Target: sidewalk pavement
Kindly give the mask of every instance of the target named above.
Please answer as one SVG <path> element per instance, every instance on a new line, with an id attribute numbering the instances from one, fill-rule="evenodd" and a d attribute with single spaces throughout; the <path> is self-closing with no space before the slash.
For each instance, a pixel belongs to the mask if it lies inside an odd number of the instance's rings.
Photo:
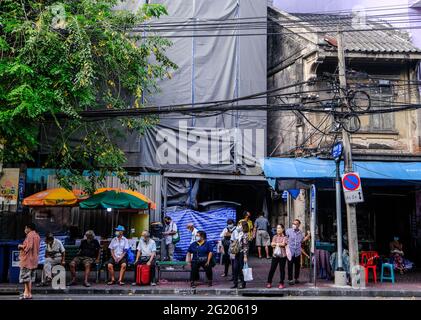
<path id="1" fill-rule="evenodd" d="M 99 295 L 103 294 L 132 295 L 186 295 L 197 294 L 201 295 L 246 296 L 314 296 L 329 297 L 333 296 L 372 297 L 421 297 L 421 272 L 413 271 L 404 275 L 396 275 L 396 283 L 373 283 L 371 280 L 365 289 L 339 288 L 333 286 L 333 281 L 318 279 L 315 288 L 313 283 L 309 283 L 309 269 L 301 269 L 300 284 L 289 286 L 286 280 L 284 289 L 277 289 L 279 278 L 279 269 L 275 274 L 272 289 L 266 289 L 266 282 L 271 260 L 251 258 L 249 264 L 253 269 L 254 281 L 247 283 L 247 289 L 229 289 L 232 285 L 228 278 L 222 278 L 223 266 L 217 265 L 214 269 L 214 279 L 212 287 L 208 287 L 204 278 L 204 273 L 201 273 L 201 279 L 196 289 L 190 289 L 189 273 L 177 273 L 165 272 L 158 286 L 131 286 L 134 272 L 127 272 L 124 286 L 115 285 L 109 286 L 104 283 L 104 279 L 98 284 L 93 283 L 89 289 L 80 285 L 68 287 L 64 290 L 55 290 L 50 287 L 33 287 L 33 294 L 90 294 Z M 0 283 L 0 295 L 6 295 L 17 294 L 22 290 L 22 286 L 18 284 L 6 284 Z M 78 276 L 81 285 L 81 272 Z"/>

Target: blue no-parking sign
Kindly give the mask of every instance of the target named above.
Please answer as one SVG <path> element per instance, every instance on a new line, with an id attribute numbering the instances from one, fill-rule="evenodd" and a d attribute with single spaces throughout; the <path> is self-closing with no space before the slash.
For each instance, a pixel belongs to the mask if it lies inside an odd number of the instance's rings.
<path id="1" fill-rule="evenodd" d="M 343 188 L 345 201 L 350 204 L 353 203 L 359 203 L 364 201 L 361 185 L 361 180 L 359 174 L 356 172 L 350 172 L 343 175 L 342 176 L 342 186 Z"/>

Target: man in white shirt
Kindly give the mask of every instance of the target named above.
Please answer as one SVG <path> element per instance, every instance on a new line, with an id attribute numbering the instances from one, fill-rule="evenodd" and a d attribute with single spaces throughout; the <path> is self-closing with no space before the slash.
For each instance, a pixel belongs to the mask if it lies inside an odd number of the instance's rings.
<path id="1" fill-rule="evenodd" d="M 128 239 L 123 236 L 125 229 L 123 226 L 119 225 L 115 230 L 115 236 L 112 240 L 109 246 L 111 253 L 111 257 L 107 264 L 108 269 L 111 279 L 107 284 L 111 285 L 115 284 L 114 266 L 120 266 L 120 272 L 118 284 L 120 285 L 124 285 L 123 280 L 127 265 L 126 255 L 129 248 L 130 248 L 129 244 Z"/>
<path id="2" fill-rule="evenodd" d="M 191 237 L 190 244 L 194 242 L 196 242 L 196 237 L 198 230 L 194 227 L 193 223 L 188 223 L 187 226 L 187 228 L 190 232 L 191 233 Z"/>
<path id="3" fill-rule="evenodd" d="M 164 230 L 163 234 L 165 237 L 165 241 L 167 256 L 168 260 L 172 262 L 173 258 L 175 247 L 174 239 L 176 238 L 178 232 L 177 225 L 172 221 L 171 217 L 167 216 L 164 218 L 165 226 L 165 232 Z"/>
<path id="4" fill-rule="evenodd" d="M 154 240 L 150 238 L 150 233 L 146 230 L 144 230 L 139 241 L 137 248 L 137 253 L 135 263 L 135 279 L 132 285 L 136 285 L 137 271 L 137 266 L 141 264 L 145 264 L 150 266 L 151 278 L 151 285 L 154 286 L 156 285 L 155 274 L 155 260 L 157 248 L 156 249 L 156 244 Z"/>

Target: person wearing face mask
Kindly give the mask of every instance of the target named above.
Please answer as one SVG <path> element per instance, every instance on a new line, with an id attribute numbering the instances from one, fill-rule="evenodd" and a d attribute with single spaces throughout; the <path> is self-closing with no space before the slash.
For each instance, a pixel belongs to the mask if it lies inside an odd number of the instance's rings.
<path id="1" fill-rule="evenodd" d="M 248 262 L 249 244 L 250 240 L 249 233 L 249 224 L 245 221 L 241 221 L 237 226 L 236 230 L 232 233 L 231 238 L 230 253 L 233 260 L 234 267 L 233 284 L 232 289 L 238 288 L 238 282 L 240 279 L 241 283 L 240 289 L 246 288 L 246 283 L 244 280 L 243 270 L 244 264 Z"/>
<path id="2" fill-rule="evenodd" d="M 90 283 L 88 281 L 89 274 L 91 269 L 91 265 L 94 263 L 98 264 L 100 259 L 100 246 L 99 241 L 95 239 L 95 235 L 92 230 L 88 230 L 85 234 L 85 239 L 82 240 L 80 246 L 77 256 L 70 262 L 70 268 L 72 279 L 70 285 L 76 285 L 76 267 L 81 264 L 83 264 L 85 268 L 84 277 L 84 287 L 90 287 Z"/>
<path id="3" fill-rule="evenodd" d="M 212 286 L 213 275 L 212 268 L 214 267 L 215 263 L 213 259 L 213 248 L 210 242 L 207 241 L 207 237 L 206 232 L 202 231 L 198 231 L 196 237 L 196 241 L 191 244 L 187 252 L 186 259 L 187 263 L 191 265 L 191 272 L 190 279 L 192 288 L 196 288 L 196 281 L 199 280 L 199 271 L 202 267 L 205 271 L 209 286 Z"/>
<path id="4" fill-rule="evenodd" d="M 306 236 L 303 235 L 305 234 L 299 229 L 301 224 L 299 219 L 295 219 L 292 224 L 292 228 L 286 229 L 286 235 L 288 238 L 288 243 L 289 249 L 291 253 L 291 260 L 288 261 L 288 279 L 290 285 L 299 284 L 299 277 L 301 265 L 301 253 L 302 243 L 307 241 L 310 237 L 310 232 L 308 231 Z M 293 278 L 293 267 L 294 269 L 294 281 Z"/>
<path id="5" fill-rule="evenodd" d="M 268 277 L 267 288 L 272 288 L 272 280 L 277 267 L 279 264 L 280 274 L 280 280 L 278 288 L 283 289 L 284 288 L 285 272 L 285 268 L 287 260 L 286 245 L 288 244 L 288 240 L 285 234 L 284 226 L 281 224 L 276 227 L 276 235 L 273 237 L 271 245 L 273 249 L 273 254 L 271 266 Z"/>
<path id="6" fill-rule="evenodd" d="M 163 235 L 165 238 L 165 243 L 167 255 L 167 259 L 170 261 L 174 260 L 173 259 L 175 247 L 174 239 L 177 235 L 178 229 L 177 225 L 173 222 L 171 217 L 167 216 L 164 219 L 165 227 L 165 231 L 164 229 Z"/>
<path id="7" fill-rule="evenodd" d="M 150 233 L 146 230 L 144 230 L 139 241 L 137 248 L 137 252 L 136 259 L 134 264 L 135 266 L 135 270 L 134 281 L 131 285 L 136 285 L 137 271 L 137 266 L 141 264 L 145 264 L 150 266 L 151 285 L 156 287 L 155 272 L 155 262 L 157 247 L 156 249 L 156 244 L 154 240 L 150 238 Z"/>
<path id="8" fill-rule="evenodd" d="M 234 231 L 236 227 L 233 220 L 228 218 L 227 222 L 227 226 L 225 227 L 220 235 L 221 241 L 222 247 L 221 245 L 223 257 L 222 255 L 222 261 L 224 265 L 224 272 L 221 277 L 227 277 L 230 264 L 232 265 L 232 274 L 234 274 L 233 265 L 231 262 L 230 254 L 229 253 L 229 249 L 231 242 L 231 236 Z"/>
<path id="9" fill-rule="evenodd" d="M 194 227 L 193 223 L 188 223 L 187 226 L 187 228 L 191 234 L 191 237 L 190 244 L 196 241 L 196 237 L 198 230 Z"/>
<path id="10" fill-rule="evenodd" d="M 111 253 L 111 257 L 107 264 L 108 269 L 111 279 L 107 284 L 109 285 L 113 285 L 116 283 L 115 281 L 114 266 L 120 266 L 120 271 L 118 283 L 120 285 L 124 285 L 124 275 L 126 270 L 127 264 L 126 256 L 128 248 L 130 248 L 129 243 L 127 238 L 123 236 L 125 229 L 123 226 L 119 225 L 115 230 L 115 236 L 112 240 L 109 246 Z"/>
<path id="11" fill-rule="evenodd" d="M 19 252 L 19 268 L 20 266 L 19 282 L 24 284 L 24 291 L 20 298 L 25 300 L 28 299 L 32 299 L 32 284 L 35 280 L 35 272 L 38 265 L 39 254 L 40 246 L 40 238 L 36 230 L 35 224 L 30 223 L 25 226 L 24 231 L 26 235 L 24 242 L 18 246 Z"/>

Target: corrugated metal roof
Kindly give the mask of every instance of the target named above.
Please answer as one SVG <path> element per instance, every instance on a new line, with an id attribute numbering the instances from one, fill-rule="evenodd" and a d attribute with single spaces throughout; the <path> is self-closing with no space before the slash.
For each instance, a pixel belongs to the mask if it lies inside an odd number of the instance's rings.
<path id="1" fill-rule="evenodd" d="M 321 43 L 326 44 L 327 49 L 331 48 L 336 50 L 335 46 L 324 40 L 323 37 L 330 37 L 334 38 L 338 25 L 342 25 L 343 30 L 348 31 L 343 33 L 345 50 L 349 52 L 382 53 L 420 53 L 421 49 L 414 46 L 411 42 L 408 33 L 398 29 L 390 29 L 394 27 L 386 22 L 370 18 L 358 21 L 353 16 L 349 15 L 315 14 L 292 13 L 291 15 L 301 20 L 304 26 L 310 30 L 321 33 L 322 41 Z"/>

